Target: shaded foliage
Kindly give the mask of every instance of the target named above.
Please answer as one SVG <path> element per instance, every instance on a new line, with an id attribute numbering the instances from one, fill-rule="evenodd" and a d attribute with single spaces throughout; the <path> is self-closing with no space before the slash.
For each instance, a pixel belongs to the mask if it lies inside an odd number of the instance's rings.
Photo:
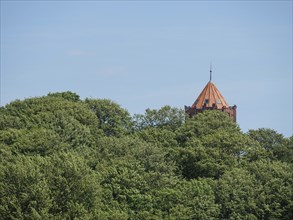
<path id="1" fill-rule="evenodd" d="M 270 158 L 292 163 L 293 161 L 293 136 L 290 137 L 292 138 L 284 138 L 284 136 L 283 135 L 278 133 L 274 130 L 261 128 L 262 129 L 254 130 L 249 130 L 248 134 L 250 138 L 251 138 L 258 142 L 262 148 L 268 152 L 271 155 Z"/>
<path id="2" fill-rule="evenodd" d="M 242 133 L 239 127 L 225 113 L 217 111 L 206 111 L 191 118 L 186 118 L 183 110 L 166 106 L 158 110 L 147 109 L 144 114 L 138 114 L 133 117 L 116 103 L 106 99 L 89 99 L 81 100 L 77 94 L 71 92 L 51 93 L 46 96 L 14 101 L 0 109 L 0 219 L 201 219 L 292 219 L 293 201 L 293 148 L 292 143 L 293 137 L 287 138 L 271 129 L 250 130 L 247 134 Z"/>
<path id="3" fill-rule="evenodd" d="M 129 132 L 131 128 L 131 119 L 130 114 L 126 110 L 121 108 L 119 105 L 112 101 L 107 99 L 86 99 L 85 102 L 89 108 L 89 109 L 93 111 L 96 116 L 98 121 L 99 121 L 99 126 L 97 127 L 103 131 L 105 135 L 110 136 L 117 136 L 115 137 L 126 135 L 124 134 L 130 133 Z"/>

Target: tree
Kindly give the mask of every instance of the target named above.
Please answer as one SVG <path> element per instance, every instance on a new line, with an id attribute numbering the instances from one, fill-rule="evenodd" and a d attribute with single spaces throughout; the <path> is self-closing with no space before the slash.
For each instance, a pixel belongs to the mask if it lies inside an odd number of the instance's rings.
<path id="1" fill-rule="evenodd" d="M 183 123 L 185 118 L 185 115 L 183 110 L 177 108 L 173 108 L 167 105 L 158 110 L 145 109 L 145 115 L 139 114 L 134 115 L 134 125 L 137 131 L 138 130 L 142 130 L 148 128 L 163 128 L 173 130 L 173 131 L 180 127 Z"/>
<path id="2" fill-rule="evenodd" d="M 146 110 L 145 115 L 136 115 L 133 122 L 128 112 L 117 104 L 109 100 L 91 99 L 81 100 L 77 94 L 70 92 L 62 92 L 40 97 L 14 101 L 0 109 L 0 219 L 150 219 L 292 219 L 293 201 L 292 143 L 293 137 L 287 138 L 271 129 L 250 130 L 247 134 L 243 134 L 237 125 L 226 114 L 219 111 L 207 111 L 186 119 L 182 110 L 165 106 L 158 110 Z"/>
<path id="3" fill-rule="evenodd" d="M 209 134 L 199 136 L 201 137 L 192 136 L 182 144 L 182 147 L 172 149 L 174 158 L 184 177 L 189 179 L 201 177 L 218 178 L 226 172 L 241 163 L 249 160 L 251 161 L 258 157 L 255 156 L 256 152 L 260 154 L 257 143 L 252 140 L 237 130 L 228 132 L 223 129 L 218 129 Z"/>
<path id="4" fill-rule="evenodd" d="M 61 137 L 55 132 L 53 130 L 41 128 L 35 128 L 31 129 L 9 129 L 0 131 L 0 141 L 4 145 L 6 145 L 9 150 L 14 154 L 29 155 L 34 156 L 39 154 L 43 156 L 47 155 L 63 150 L 68 149 L 70 146 L 67 144 L 63 143 Z"/>
<path id="5" fill-rule="evenodd" d="M 83 158 L 73 153 L 58 153 L 50 157 L 30 156 L 17 155 L 10 158 L 0 164 L 0 205 L 0 213 L 1 219 L 48 219 L 52 218 L 63 219 L 72 219 L 76 218 L 83 219 L 93 219 L 100 215 L 101 199 L 101 190 L 98 175 L 87 166 Z"/>
<path id="6" fill-rule="evenodd" d="M 177 148 L 171 149 L 171 157 L 175 160 L 177 165 L 180 172 L 184 177 L 188 179 L 192 179 L 200 177 L 210 178 L 214 178 L 218 179 L 227 171 L 231 169 L 237 165 L 237 157 L 233 155 L 229 154 L 222 149 L 218 148 L 207 147 L 203 146 L 201 142 L 197 140 L 195 140 L 187 146 L 183 148 Z"/>
<path id="7" fill-rule="evenodd" d="M 249 130 L 248 133 L 249 137 L 259 142 L 262 147 L 267 150 L 271 150 L 278 147 L 284 143 L 284 139 L 283 135 L 278 133 L 274 130 L 270 129 L 261 128 L 257 130 Z"/>
<path id="8" fill-rule="evenodd" d="M 135 217 L 138 213 L 145 212 L 150 212 L 152 209 L 152 203 L 151 196 L 149 193 L 149 188 L 146 180 L 144 177 L 144 170 L 142 166 L 136 160 L 132 159 L 125 160 L 121 159 L 117 159 L 109 166 L 99 166 L 98 169 L 102 176 L 102 180 L 101 184 L 103 187 L 103 201 L 107 209 L 116 210 L 123 210 L 124 213 L 128 213 L 128 217 L 131 216 Z"/>
<path id="9" fill-rule="evenodd" d="M 182 144 L 183 144 L 190 139 L 194 137 L 200 137 L 206 135 L 211 135 L 219 130 L 224 130 L 227 132 L 240 132 L 240 129 L 238 125 L 234 123 L 232 119 L 225 113 L 218 111 L 205 111 L 196 115 L 191 118 L 187 118 L 186 123 L 182 124 L 184 125 L 178 129 L 178 141 Z"/>
<path id="10" fill-rule="evenodd" d="M 285 148 L 282 149 L 285 149 L 281 151 L 281 153 L 278 152 L 279 158 L 283 161 L 290 163 L 293 163 L 293 134 L 292 136 L 286 139 Z"/>
<path id="11" fill-rule="evenodd" d="M 44 97 L 27 99 L 23 101 L 15 101 L 1 108 L 1 115 L 3 115 L 0 120 L 0 129 L 5 130 L 10 128 L 17 129 L 37 130 L 41 128 L 47 130 L 51 130 L 52 133 L 56 133 L 62 141 L 71 145 L 71 147 L 86 146 L 93 146 L 96 140 L 102 133 L 99 129 L 99 122 L 93 112 L 89 110 L 85 104 L 81 102 L 72 102 L 60 97 L 48 96 Z"/>
<path id="12" fill-rule="evenodd" d="M 257 207 L 256 203 L 256 199 L 258 195 L 256 189 L 256 181 L 255 177 L 245 170 L 237 168 L 234 169 L 225 173 L 221 178 L 218 183 L 216 191 L 217 199 L 217 203 L 219 203 L 221 208 L 221 219 L 258 219 L 256 214 Z"/>
<path id="13" fill-rule="evenodd" d="M 81 101 L 80 98 L 80 96 L 75 93 L 68 91 L 66 92 L 62 92 L 50 93 L 49 92 L 48 97 L 59 97 L 64 99 L 70 101 L 74 102 Z"/>
<path id="14" fill-rule="evenodd" d="M 181 181 L 177 187 L 176 186 L 177 192 L 177 196 L 173 197 L 173 199 L 177 197 L 178 199 L 173 205 L 170 211 L 170 215 L 171 219 L 196 219 L 201 220 L 218 219 L 220 210 L 218 204 L 216 204 L 214 192 L 214 182 L 209 179 L 201 179 L 187 181 Z"/>
<path id="15" fill-rule="evenodd" d="M 50 196 L 50 189 L 47 181 L 40 167 L 46 164 L 46 160 L 38 156 L 30 157 L 19 155 L 11 158 L 6 158 L 6 161 L 0 165 L 0 215 L 1 219 L 48 219 L 54 217 L 50 211 L 52 200 Z"/>
<path id="16" fill-rule="evenodd" d="M 251 163 L 247 164 L 245 168 L 250 172 L 250 175 L 253 175 L 257 181 L 254 187 L 254 191 L 258 194 L 255 200 L 257 207 L 256 214 L 259 219 L 293 219 L 293 212 L 292 214 L 293 207 L 293 178 L 292 165 L 279 161 L 262 160 L 258 160 Z"/>
<path id="17" fill-rule="evenodd" d="M 248 132 L 248 136 L 259 143 L 265 150 L 271 154 L 270 158 L 284 161 L 291 162 L 293 161 L 293 150 L 292 137 L 287 139 L 281 134 L 277 133 L 275 130 L 262 128 L 261 129 L 253 130 L 249 130 Z"/>
<path id="18" fill-rule="evenodd" d="M 43 172 L 46 177 L 50 191 L 50 196 L 52 200 L 52 205 L 50 208 L 50 213 L 56 218 L 65 219 L 93 219 L 99 215 L 101 204 L 101 198 L 102 194 L 98 175 L 88 167 L 84 158 L 75 153 L 58 153 L 51 156 L 48 160 L 49 164 L 45 167 Z"/>
<path id="19" fill-rule="evenodd" d="M 162 182 L 164 178 L 168 179 L 168 178 L 173 176 L 175 168 L 174 162 L 167 157 L 168 151 L 156 145 L 142 141 L 141 139 L 131 136 L 127 136 L 122 138 L 108 137 L 103 138 L 99 140 L 98 146 L 95 153 L 91 152 L 93 156 L 92 160 L 96 160 L 97 167 L 104 166 L 111 166 L 117 160 L 120 164 L 121 160 L 123 161 L 130 161 L 134 161 L 139 164 L 140 164 L 148 178 L 149 184 L 152 184 L 152 187 L 156 187 L 161 184 L 166 184 Z M 105 164 L 100 163 L 103 161 Z M 160 177 L 165 176 L 162 178 Z"/>
<path id="20" fill-rule="evenodd" d="M 116 136 L 118 137 L 126 134 L 130 132 L 131 126 L 131 118 L 127 110 L 123 109 L 119 105 L 112 101 L 107 99 L 86 99 L 85 102 L 90 110 L 93 111 L 97 118 L 99 122 L 99 128 L 103 131 L 105 135 L 110 136 Z"/>
<path id="21" fill-rule="evenodd" d="M 243 167 L 235 168 L 227 172 L 219 179 L 216 190 L 217 200 L 221 207 L 221 218 L 226 219 L 292 219 L 292 210 L 293 204 L 292 200 L 293 196 L 293 183 L 292 166 L 278 161 L 259 160 L 248 164 Z"/>
<path id="22" fill-rule="evenodd" d="M 161 129 L 150 127 L 136 132 L 135 135 L 148 143 L 151 143 L 158 146 L 167 147 L 173 147 L 178 145 L 176 138 L 177 137 L 176 132 L 166 129 Z"/>

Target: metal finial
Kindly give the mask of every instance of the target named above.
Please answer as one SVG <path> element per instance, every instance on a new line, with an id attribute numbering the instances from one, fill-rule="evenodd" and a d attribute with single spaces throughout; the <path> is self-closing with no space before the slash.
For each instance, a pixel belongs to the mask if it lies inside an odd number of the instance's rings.
<path id="1" fill-rule="evenodd" d="M 210 63 L 210 82 L 212 79 L 212 63 Z"/>

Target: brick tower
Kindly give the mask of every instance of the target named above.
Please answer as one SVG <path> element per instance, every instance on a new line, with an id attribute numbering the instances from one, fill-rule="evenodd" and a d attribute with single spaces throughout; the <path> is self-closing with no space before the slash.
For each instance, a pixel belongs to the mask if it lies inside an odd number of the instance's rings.
<path id="1" fill-rule="evenodd" d="M 216 110 L 220 111 L 225 112 L 236 122 L 236 113 L 237 107 L 236 105 L 232 106 L 230 106 L 214 84 L 211 82 L 212 74 L 212 70 L 210 70 L 210 80 L 204 88 L 192 106 L 185 106 L 185 112 L 191 117 L 196 114 L 202 112 L 206 110 Z"/>

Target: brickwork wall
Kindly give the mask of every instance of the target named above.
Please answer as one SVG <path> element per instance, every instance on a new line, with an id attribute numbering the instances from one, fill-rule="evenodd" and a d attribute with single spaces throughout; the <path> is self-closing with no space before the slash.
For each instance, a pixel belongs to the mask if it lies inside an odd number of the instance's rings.
<path id="1" fill-rule="evenodd" d="M 236 122 L 237 118 L 237 107 L 235 104 L 232 108 L 231 106 L 227 108 L 223 107 L 222 109 L 218 109 L 214 106 L 212 107 L 208 107 L 208 108 L 204 106 L 203 108 L 199 109 L 194 108 L 187 106 L 185 106 L 185 111 L 191 118 L 192 116 L 207 110 L 215 110 L 225 112 L 229 115 L 229 117 L 233 118 L 234 122 Z"/>

